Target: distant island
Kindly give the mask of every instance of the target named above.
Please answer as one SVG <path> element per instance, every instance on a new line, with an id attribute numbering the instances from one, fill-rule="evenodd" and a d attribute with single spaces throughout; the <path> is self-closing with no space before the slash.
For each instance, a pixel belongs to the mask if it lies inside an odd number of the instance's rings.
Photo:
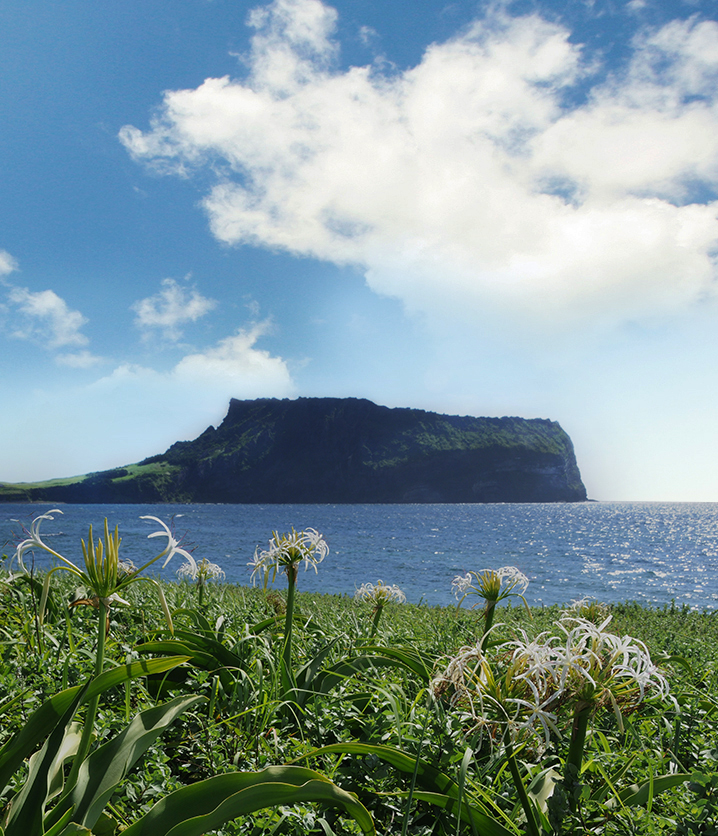
<path id="1" fill-rule="evenodd" d="M 417 409 L 381 407 L 367 400 L 352 398 L 299 398 L 295 400 L 282 399 L 232 400 L 222 425 L 209 428 L 193 441 L 176 442 L 166 452 L 125 467 L 39 483 L 0 483 L 0 502 L 128 503 L 428 503 L 573 502 L 587 500 L 570 438 L 556 422 L 543 419 L 469 417 L 444 415 Z"/>

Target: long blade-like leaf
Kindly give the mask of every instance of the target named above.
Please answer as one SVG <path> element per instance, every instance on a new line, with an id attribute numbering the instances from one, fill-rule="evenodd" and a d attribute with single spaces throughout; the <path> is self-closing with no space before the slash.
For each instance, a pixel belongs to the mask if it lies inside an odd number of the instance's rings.
<path id="1" fill-rule="evenodd" d="M 42 742 L 52 731 L 60 718 L 68 708 L 81 690 L 83 686 L 74 686 L 55 695 L 42 704 L 30 717 L 21 730 L 6 742 L 0 751 L 0 791 L 4 788 L 20 765 Z M 110 688 L 132 679 L 173 669 L 188 660 L 188 656 L 177 656 L 169 658 L 161 659 L 141 660 L 127 665 L 119 666 L 102 674 L 90 683 L 82 698 L 84 702 Z"/>
<path id="2" fill-rule="evenodd" d="M 146 710 L 137 715 L 127 727 L 118 735 L 92 753 L 82 765 L 72 796 L 74 806 L 73 821 L 92 829 L 103 811 L 112 794 L 134 764 L 160 734 L 169 725 L 182 713 L 194 705 L 205 700 L 202 696 L 184 696 Z"/>
<path id="3" fill-rule="evenodd" d="M 687 773 L 676 773 L 658 777 L 640 786 L 634 785 L 620 792 L 619 795 L 622 803 L 626 806 L 638 806 L 647 804 L 651 791 L 654 796 L 666 790 L 677 786 L 689 780 L 691 775 Z M 615 800 L 611 798 L 606 804 L 606 806 L 614 806 Z"/>
<path id="4" fill-rule="evenodd" d="M 262 809 L 279 805 L 317 801 L 342 808 L 356 821 L 367 836 L 372 836 L 375 832 L 370 814 L 355 797 L 338 787 L 321 774 L 307 768 L 292 766 L 274 766 L 256 773 L 232 773 L 211 778 L 177 790 L 156 804 L 146 815 L 123 832 L 123 836 L 200 836 L 241 815 L 247 815 Z"/>
<path id="5" fill-rule="evenodd" d="M 412 648 L 398 647 L 368 646 L 364 646 L 358 649 L 365 653 L 371 653 L 385 657 L 394 658 L 403 666 L 415 673 L 424 680 L 428 682 L 431 678 L 435 661 L 434 657 L 423 655 Z"/>
<path id="6" fill-rule="evenodd" d="M 416 769 L 417 782 L 424 790 L 447 796 L 458 801 L 459 797 L 459 788 L 457 783 L 447 775 L 420 758 L 395 748 L 380 744 L 370 744 L 350 741 L 342 743 L 332 744 L 313 750 L 300 758 L 303 759 L 323 754 L 352 754 L 373 755 L 393 766 L 402 772 L 412 775 Z M 494 815 L 501 816 L 501 812 L 494 805 L 489 797 L 485 795 L 485 800 L 474 797 L 471 801 L 473 807 L 480 810 L 490 821 L 494 821 Z"/>
<path id="7" fill-rule="evenodd" d="M 311 685 L 311 690 L 307 695 L 307 700 L 318 694 L 326 694 L 343 681 L 352 676 L 375 668 L 390 667 L 407 669 L 407 665 L 403 661 L 393 657 L 377 655 L 365 655 L 343 660 L 331 666 L 317 675 Z M 414 667 L 409 667 L 410 672 L 415 673 Z"/>
<path id="8" fill-rule="evenodd" d="M 86 691 L 86 687 L 77 689 L 73 699 L 66 708 L 63 714 L 58 717 L 53 728 L 41 749 L 31 763 L 27 779 L 21 790 L 13 800 L 5 831 L 5 836 L 25 836 L 42 833 L 42 820 L 47 799 L 50 781 L 49 774 L 63 743 L 66 728 L 71 721 Z"/>
<path id="9" fill-rule="evenodd" d="M 466 821 L 478 828 L 482 836 L 517 836 L 521 832 L 517 829 L 509 830 L 496 820 L 491 818 L 481 811 L 469 804 L 464 800 L 461 804 L 459 814 L 462 821 Z M 459 805 L 458 799 L 439 793 L 430 792 L 423 790 L 414 790 L 413 795 L 414 799 L 423 801 L 442 808 L 456 815 Z M 395 794 L 399 797 L 408 797 L 408 791 Z"/>

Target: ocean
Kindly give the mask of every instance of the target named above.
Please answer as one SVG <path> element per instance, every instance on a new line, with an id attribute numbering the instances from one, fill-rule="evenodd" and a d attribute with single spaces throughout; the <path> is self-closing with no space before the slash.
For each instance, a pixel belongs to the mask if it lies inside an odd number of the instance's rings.
<path id="1" fill-rule="evenodd" d="M 351 595 L 365 581 L 398 584 L 412 604 L 443 605 L 454 603 L 450 581 L 461 572 L 512 565 L 518 568 L 531 580 L 525 597 L 530 605 L 567 604 L 586 595 L 608 603 L 630 600 L 655 607 L 673 603 L 699 609 L 718 608 L 718 503 L 591 502 L 568 504 L 265 505 L 63 505 L 53 520 L 43 520 L 40 533 L 47 544 L 76 563 L 83 561 L 79 538 L 87 538 L 89 523 L 100 534 L 105 516 L 112 527 L 119 525 L 122 542 L 120 556 L 140 565 L 161 550 L 162 538 L 146 538 L 160 526 L 139 518 L 148 514 L 166 521 L 198 561 L 204 557 L 222 567 L 229 583 L 250 584 L 249 563 L 256 547 L 265 548 L 273 532 L 313 527 L 323 534 L 331 550 L 317 571 L 300 571 L 298 588 L 305 591 Z M 0 509 L 0 547 L 9 560 L 22 533 L 34 517 L 54 507 L 48 504 L 1 504 Z M 178 557 L 158 576 L 172 580 L 181 561 Z M 46 553 L 35 552 L 37 568 L 50 566 Z M 277 588 L 287 585 L 277 578 Z"/>

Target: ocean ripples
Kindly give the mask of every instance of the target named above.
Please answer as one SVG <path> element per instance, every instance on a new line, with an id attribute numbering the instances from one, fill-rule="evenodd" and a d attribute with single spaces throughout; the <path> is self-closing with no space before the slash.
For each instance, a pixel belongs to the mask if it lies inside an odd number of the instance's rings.
<path id="1" fill-rule="evenodd" d="M 77 559 L 80 537 L 86 537 L 90 521 L 97 530 L 105 516 L 120 526 L 123 555 L 138 564 L 148 557 L 154 543 L 146 538 L 153 529 L 138 518 L 145 513 L 169 520 L 173 515 L 176 534 L 187 533 L 186 544 L 195 554 L 221 563 L 229 581 L 246 584 L 249 580 L 248 563 L 257 545 L 264 547 L 273 530 L 313 527 L 323 532 L 332 550 L 317 574 L 300 574 L 300 589 L 351 595 L 363 582 L 381 580 L 401 586 L 410 601 L 444 605 L 453 602 L 449 585 L 457 573 L 514 564 L 531 579 L 526 599 L 533 604 L 563 604 L 588 595 L 607 601 L 632 600 L 654 604 L 685 603 L 693 607 L 715 607 L 718 600 L 718 504 L 708 503 L 585 503 L 577 504 L 419 505 L 309 505 L 63 506 L 64 515 L 43 525 L 43 533 L 57 550 Z M 32 517 L 47 510 L 45 506 L 8 505 L 0 507 L 0 543 L 7 541 L 3 553 L 12 554 L 12 536 L 21 530 L 14 518 L 28 525 Z"/>

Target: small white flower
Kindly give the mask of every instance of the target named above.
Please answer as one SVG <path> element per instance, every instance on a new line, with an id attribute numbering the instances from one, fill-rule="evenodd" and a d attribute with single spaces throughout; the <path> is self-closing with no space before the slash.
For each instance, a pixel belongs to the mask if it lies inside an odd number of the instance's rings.
<path id="1" fill-rule="evenodd" d="M 167 545 L 157 559 L 165 558 L 162 568 L 166 567 L 174 555 L 178 554 L 185 558 L 190 564 L 195 565 L 195 561 L 191 554 L 180 546 L 180 542 L 175 538 L 167 525 L 160 519 L 154 516 L 146 515 L 140 519 L 154 520 L 164 529 L 148 535 L 148 539 L 161 536 L 166 536 L 168 540 Z"/>
<path id="2" fill-rule="evenodd" d="M 466 575 L 459 575 L 454 578 L 451 585 L 455 596 L 458 599 L 463 596 L 471 585 L 472 579 L 472 574 L 468 571 Z"/>
<path id="3" fill-rule="evenodd" d="M 252 580 L 258 572 L 263 571 L 266 580 L 271 571 L 273 581 L 278 570 L 282 569 L 288 572 L 292 570 L 296 571 L 299 563 L 304 562 L 305 570 L 311 566 L 317 572 L 317 565 L 322 562 L 329 551 L 328 545 L 321 534 L 314 529 L 310 528 L 303 531 L 298 532 L 293 529 L 289 533 L 280 535 L 276 531 L 270 540 L 268 549 L 261 551 L 256 547 L 253 559 L 248 564 L 252 569 Z"/>
<path id="4" fill-rule="evenodd" d="M 26 552 L 37 548 L 60 557 L 57 553 L 43 542 L 40 536 L 40 526 L 43 520 L 54 520 L 53 514 L 62 514 L 63 512 L 58 509 L 53 509 L 35 518 L 32 523 L 29 531 L 25 530 L 25 532 L 29 536 L 18 544 L 14 557 L 17 562 L 20 569 L 25 572 L 23 557 Z"/>
<path id="5" fill-rule="evenodd" d="M 497 574 L 500 578 L 503 586 L 507 593 L 512 592 L 519 595 L 524 595 L 529 584 L 529 579 L 518 568 L 511 566 L 505 566 L 497 570 Z"/>
<path id="6" fill-rule="evenodd" d="M 406 603 L 406 597 L 400 588 L 395 585 L 384 584 L 382 580 L 378 580 L 376 585 L 369 582 L 363 584 L 356 591 L 354 595 L 354 600 L 363 600 L 376 605 L 383 605 L 391 601 L 398 603 Z"/>
<path id="7" fill-rule="evenodd" d="M 101 599 L 104 604 L 109 608 L 113 604 L 118 603 L 130 607 L 130 602 L 120 597 L 117 593 L 114 593 L 109 596 Z"/>
<path id="8" fill-rule="evenodd" d="M 512 566 L 506 566 L 498 569 L 483 569 L 478 572 L 470 571 L 463 575 L 456 576 L 452 582 L 452 589 L 457 599 L 461 599 L 467 594 L 472 594 L 484 599 L 488 603 L 496 603 L 512 595 L 522 597 L 528 586 L 529 580 L 520 570 Z"/>
<path id="9" fill-rule="evenodd" d="M 185 577 L 193 581 L 198 581 L 202 583 L 208 580 L 224 580 L 226 575 L 219 565 L 211 562 L 204 558 L 197 563 L 186 562 L 180 566 L 176 573 L 178 577 Z"/>

